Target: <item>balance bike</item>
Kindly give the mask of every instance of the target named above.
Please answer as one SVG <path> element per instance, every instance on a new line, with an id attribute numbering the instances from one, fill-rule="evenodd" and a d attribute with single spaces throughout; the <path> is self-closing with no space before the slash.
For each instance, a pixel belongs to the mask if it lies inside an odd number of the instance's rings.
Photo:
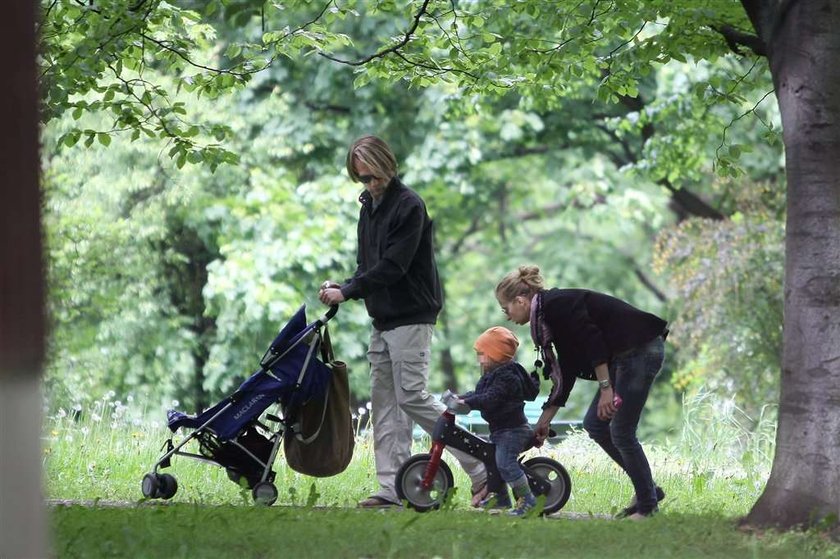
<path id="1" fill-rule="evenodd" d="M 461 451 L 482 461 L 487 471 L 487 487 L 489 492 L 497 494 L 506 489 L 495 462 L 495 445 L 465 429 L 456 423 L 454 410 L 448 406 L 438 419 L 433 432 L 430 452 L 412 456 L 401 466 L 396 475 L 396 490 L 398 497 L 414 510 L 424 512 L 438 508 L 444 503 L 454 484 L 453 472 L 442 458 L 443 450 L 448 446 Z M 539 501 L 541 496 L 546 497 L 540 514 L 546 515 L 560 510 L 567 502 L 571 493 L 571 479 L 565 468 L 556 460 L 546 457 L 535 457 L 525 460 L 520 457 L 519 462 L 527 478 L 532 491 Z M 535 442 L 525 450 L 540 445 Z"/>

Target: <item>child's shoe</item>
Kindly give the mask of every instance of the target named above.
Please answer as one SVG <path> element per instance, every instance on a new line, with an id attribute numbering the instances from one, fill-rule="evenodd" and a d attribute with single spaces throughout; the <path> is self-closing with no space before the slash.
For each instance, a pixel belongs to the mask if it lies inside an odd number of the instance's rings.
<path id="1" fill-rule="evenodd" d="M 517 499 L 516 507 L 509 511 L 508 515 L 520 517 L 523 516 L 536 506 L 536 499 L 534 495 L 529 493 L 529 494 Z"/>
<path id="2" fill-rule="evenodd" d="M 485 510 L 506 510 L 512 507 L 510 499 L 506 491 L 504 494 L 494 493 L 490 493 L 479 503 L 479 507 Z"/>

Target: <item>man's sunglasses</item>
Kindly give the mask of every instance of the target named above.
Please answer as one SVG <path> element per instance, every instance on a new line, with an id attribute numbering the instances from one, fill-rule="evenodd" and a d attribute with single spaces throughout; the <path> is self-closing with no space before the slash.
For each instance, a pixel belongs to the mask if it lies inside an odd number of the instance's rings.
<path id="1" fill-rule="evenodd" d="M 364 184 L 368 184 L 377 178 L 378 177 L 376 177 L 372 175 L 362 175 L 358 177 L 360 181 Z"/>

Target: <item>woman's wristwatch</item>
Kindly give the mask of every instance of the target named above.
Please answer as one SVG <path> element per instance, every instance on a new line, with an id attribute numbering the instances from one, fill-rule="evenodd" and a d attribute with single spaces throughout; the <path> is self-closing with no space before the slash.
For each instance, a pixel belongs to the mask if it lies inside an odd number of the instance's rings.
<path id="1" fill-rule="evenodd" d="M 599 380 L 598 383 L 599 387 L 601 390 L 605 390 L 611 387 L 611 383 L 609 379 L 604 379 L 606 380 Z"/>

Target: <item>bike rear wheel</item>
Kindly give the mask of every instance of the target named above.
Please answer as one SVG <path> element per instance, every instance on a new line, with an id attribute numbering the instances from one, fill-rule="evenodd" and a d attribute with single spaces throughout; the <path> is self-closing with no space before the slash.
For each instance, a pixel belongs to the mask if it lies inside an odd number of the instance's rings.
<path id="1" fill-rule="evenodd" d="M 523 462 L 523 466 L 530 470 L 530 474 L 549 484 L 550 490 L 545 494 L 545 503 L 541 514 L 550 514 L 559 510 L 565 505 L 571 494 L 571 480 L 569 474 L 561 464 L 555 460 L 547 457 L 534 457 Z M 535 495 L 538 499 L 542 494 L 535 491 Z"/>

